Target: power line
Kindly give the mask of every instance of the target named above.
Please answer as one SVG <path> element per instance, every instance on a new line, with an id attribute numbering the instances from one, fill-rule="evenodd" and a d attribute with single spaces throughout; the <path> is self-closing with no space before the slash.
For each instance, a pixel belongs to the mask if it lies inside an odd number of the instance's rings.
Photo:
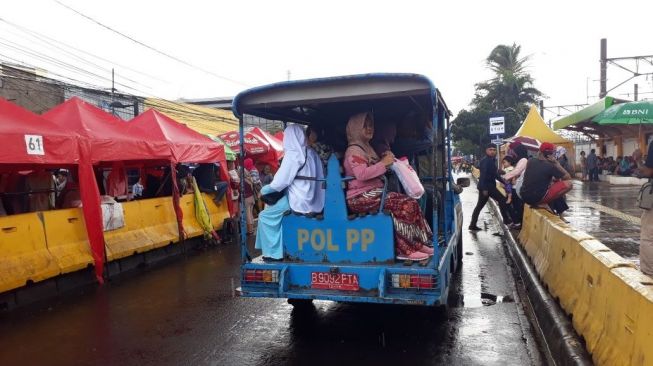
<path id="1" fill-rule="evenodd" d="M 101 79 L 107 81 L 111 81 L 111 79 L 97 74 L 77 66 L 54 58 L 15 43 L 4 38 L 0 37 L 0 45 L 11 50 L 30 56 L 48 63 L 79 74 Z M 126 84 L 117 82 L 115 83 L 131 90 L 142 92 L 142 91 Z M 67 78 L 66 76 L 60 75 Z"/>
<path id="2" fill-rule="evenodd" d="M 45 44 L 56 48 L 68 54 L 74 55 L 74 53 L 54 44 L 55 43 L 65 47 L 107 63 L 111 65 L 115 65 L 151 79 L 159 81 L 168 84 L 172 83 L 168 81 L 147 73 L 99 56 L 65 43 L 43 34 L 4 19 L 0 17 L 0 21 L 10 26 L 39 40 Z M 86 60 L 86 59 L 79 56 L 74 56 L 79 59 Z M 99 69 L 103 67 L 98 65 Z"/>
<path id="3" fill-rule="evenodd" d="M 63 3 L 58 0 L 53 0 L 59 5 L 100 26 L 129 40 L 139 45 L 182 64 L 218 78 L 227 81 L 244 86 L 249 87 L 249 85 L 227 77 L 217 74 L 213 72 L 192 64 L 184 60 L 159 50 L 140 41 L 130 36 L 112 28 L 82 13 Z"/>

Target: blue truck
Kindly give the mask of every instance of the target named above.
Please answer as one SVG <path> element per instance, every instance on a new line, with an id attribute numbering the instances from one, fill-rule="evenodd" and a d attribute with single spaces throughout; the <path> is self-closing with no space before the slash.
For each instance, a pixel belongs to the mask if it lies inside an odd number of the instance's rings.
<path id="1" fill-rule="evenodd" d="M 346 182 L 353 178 L 344 176 L 341 164 L 335 154 L 330 157 L 323 185 L 326 197 L 324 211 L 316 215 L 301 215 L 290 212 L 282 219 L 284 260 L 271 262 L 252 256 L 246 242 L 243 214 L 240 242 L 242 247 L 241 286 L 237 291 L 244 297 L 286 298 L 295 306 L 308 303 L 314 299 L 351 302 L 406 304 L 432 306 L 446 305 L 452 275 L 462 263 L 462 207 L 458 196 L 463 186 L 469 186 L 469 178 L 461 178 L 454 183 L 451 169 L 450 112 L 440 92 L 429 79 L 421 75 L 392 73 L 355 75 L 283 82 L 252 88 L 239 93 L 233 101 L 233 112 L 239 118 L 241 140 L 244 132 L 244 119 L 247 115 L 271 120 L 307 125 L 317 122 L 327 125 L 335 137 L 344 130 L 349 115 L 363 110 L 372 111 L 375 119 L 397 120 L 398 135 L 392 147 L 395 156 L 405 156 L 418 174 L 426 192 L 418 202 L 433 232 L 434 255 L 430 259 L 419 262 L 396 261 L 392 218 L 389 212 L 381 210 L 364 215 L 353 215 L 348 212 L 345 197 Z"/>

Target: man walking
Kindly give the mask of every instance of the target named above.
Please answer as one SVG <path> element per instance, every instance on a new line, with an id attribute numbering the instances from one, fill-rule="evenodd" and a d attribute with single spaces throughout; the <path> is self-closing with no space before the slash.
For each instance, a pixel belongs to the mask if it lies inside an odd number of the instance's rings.
<path id="1" fill-rule="evenodd" d="M 598 176 L 598 161 L 597 157 L 595 153 L 595 149 L 591 149 L 590 153 L 587 157 L 586 163 L 589 176 L 589 181 L 599 181 Z"/>
<path id="2" fill-rule="evenodd" d="M 477 225 L 477 221 L 480 213 L 490 197 L 494 199 L 499 205 L 504 224 L 508 225 L 512 222 L 509 209 L 506 203 L 505 197 L 500 193 L 496 187 L 497 171 L 497 166 L 496 155 L 497 151 L 495 146 L 491 144 L 486 147 L 486 156 L 480 161 L 479 165 L 480 175 L 477 186 L 479 193 L 477 204 L 473 212 L 470 224 L 468 229 L 473 231 L 482 230 Z"/>

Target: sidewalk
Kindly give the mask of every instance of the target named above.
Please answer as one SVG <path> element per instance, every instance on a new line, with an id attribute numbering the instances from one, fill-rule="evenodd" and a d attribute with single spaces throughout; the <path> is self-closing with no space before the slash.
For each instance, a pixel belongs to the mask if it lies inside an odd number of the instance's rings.
<path id="1" fill-rule="evenodd" d="M 564 214 L 565 219 L 573 226 L 595 237 L 622 257 L 639 265 L 639 243 L 641 210 L 636 207 L 636 198 L 640 186 L 628 186 L 612 185 L 606 182 L 582 182 L 575 179 L 573 188 L 567 195 L 567 202 L 571 209 Z"/>

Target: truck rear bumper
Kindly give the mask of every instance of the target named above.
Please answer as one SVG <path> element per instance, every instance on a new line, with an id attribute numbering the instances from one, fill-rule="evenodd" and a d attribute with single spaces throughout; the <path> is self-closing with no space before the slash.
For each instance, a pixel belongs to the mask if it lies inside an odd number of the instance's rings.
<path id="1" fill-rule="evenodd" d="M 447 301 L 442 295 L 448 292 L 443 290 L 437 271 L 431 268 L 403 268 L 399 266 L 339 265 L 282 263 L 274 264 L 260 264 L 248 263 L 243 266 L 243 272 L 255 270 L 279 271 L 273 277 L 279 282 L 250 281 L 244 274 L 241 280 L 241 286 L 236 292 L 242 297 L 259 297 L 326 300 L 332 301 L 345 302 L 400 304 L 435 306 Z M 356 275 L 360 286 L 357 290 L 322 289 L 312 287 L 311 274 L 315 272 L 346 273 Z M 429 288 L 424 288 L 420 285 L 409 287 L 398 287 L 397 275 L 407 276 L 408 282 L 404 281 L 404 285 L 413 285 L 410 281 L 416 278 L 427 278 L 434 284 Z"/>

